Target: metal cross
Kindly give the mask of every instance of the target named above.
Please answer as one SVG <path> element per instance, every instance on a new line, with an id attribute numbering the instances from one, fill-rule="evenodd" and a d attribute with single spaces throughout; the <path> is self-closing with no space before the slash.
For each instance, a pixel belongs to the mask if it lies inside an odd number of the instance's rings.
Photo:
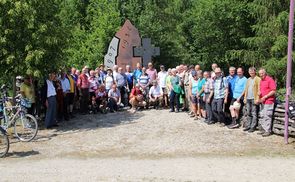
<path id="1" fill-rule="evenodd" d="M 134 47 L 133 50 L 133 56 L 136 57 L 142 57 L 143 66 L 147 66 L 149 62 L 151 62 L 152 57 L 160 55 L 160 48 L 158 47 L 153 47 L 151 43 L 151 39 L 149 38 L 143 38 L 142 41 L 142 46 L 140 47 Z"/>

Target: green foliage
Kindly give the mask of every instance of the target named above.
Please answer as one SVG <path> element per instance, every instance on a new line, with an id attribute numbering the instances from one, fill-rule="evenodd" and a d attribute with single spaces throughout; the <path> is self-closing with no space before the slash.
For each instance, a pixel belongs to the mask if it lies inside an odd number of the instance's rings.
<path id="1" fill-rule="evenodd" d="M 0 70 L 3 74 L 1 78 L 27 73 L 36 76 L 42 75 L 51 67 L 58 68 L 62 65 L 80 67 L 87 65 L 93 68 L 102 63 L 110 41 L 125 20 L 129 19 L 138 29 L 142 37 L 151 37 L 153 45 L 161 47 L 161 55 L 154 60 L 156 65 L 163 64 L 171 67 L 181 63 L 194 64 L 201 64 L 204 69 L 210 69 L 210 65 L 216 61 L 224 70 L 230 66 L 242 66 L 246 68 L 250 66 L 265 67 L 270 75 L 276 78 L 279 87 L 284 87 L 285 77 L 286 63 L 289 1 L 285 0 L 191 0 L 87 0 L 9 0 L 0 0 L 0 61 L 1 65 Z"/>
<path id="2" fill-rule="evenodd" d="M 30 0 L 26 1 L 20 0 L 0 0 L 0 35 L 1 39 L 0 44 L 0 61 L 1 65 L 0 70 L 3 74 L 2 79 L 8 79 L 19 74 L 28 74 L 36 77 L 40 77 L 46 73 L 50 69 L 62 63 L 62 51 L 64 47 L 65 38 L 65 33 L 61 26 L 60 20 L 57 16 L 59 9 L 58 2 L 53 0 Z"/>

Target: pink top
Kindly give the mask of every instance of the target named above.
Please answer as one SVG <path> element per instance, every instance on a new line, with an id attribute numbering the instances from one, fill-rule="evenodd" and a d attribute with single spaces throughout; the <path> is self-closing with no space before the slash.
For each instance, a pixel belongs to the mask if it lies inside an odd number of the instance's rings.
<path id="1" fill-rule="evenodd" d="M 261 98 L 268 94 L 269 92 L 277 90 L 276 89 L 276 84 L 275 82 L 271 77 L 267 76 L 263 79 L 261 79 L 260 86 L 260 98 Z M 274 95 L 272 96 L 267 98 L 263 104 L 273 104 L 275 100 L 275 96 Z"/>
<path id="2" fill-rule="evenodd" d="M 89 88 L 89 84 L 90 86 L 87 75 L 85 74 L 81 74 L 78 79 L 78 83 L 77 84 L 79 88 Z"/>
<path id="3" fill-rule="evenodd" d="M 157 70 L 153 68 L 154 69 L 147 69 L 146 72 L 147 73 L 149 77 L 151 82 L 154 80 L 156 80 L 157 76 Z"/>

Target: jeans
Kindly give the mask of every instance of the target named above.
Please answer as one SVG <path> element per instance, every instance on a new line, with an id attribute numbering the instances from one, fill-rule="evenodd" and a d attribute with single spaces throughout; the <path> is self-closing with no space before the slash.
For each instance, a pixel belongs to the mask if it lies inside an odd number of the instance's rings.
<path id="1" fill-rule="evenodd" d="M 221 122 L 226 123 L 225 118 L 224 112 L 223 109 L 224 99 L 222 98 L 218 99 L 213 99 L 212 104 L 212 109 L 214 117 L 216 118 L 218 122 Z"/>
<path id="2" fill-rule="evenodd" d="M 180 101 L 179 99 L 180 95 L 172 90 L 171 89 L 170 98 L 170 107 L 172 111 L 176 110 L 174 108 L 175 100 L 176 98 L 176 107 L 177 111 L 179 111 L 180 105 Z"/>
<path id="3" fill-rule="evenodd" d="M 116 101 L 114 100 L 116 99 L 110 98 L 108 100 L 108 107 L 109 107 L 111 112 L 116 111 L 118 110 L 118 106 Z"/>
<path id="4" fill-rule="evenodd" d="M 256 105 L 254 101 L 254 99 L 247 99 L 246 106 L 247 104 L 247 119 L 246 128 L 249 128 L 254 129 L 257 125 L 258 121 L 258 117 L 259 105 Z"/>
<path id="5" fill-rule="evenodd" d="M 57 107 L 56 96 L 52 96 L 47 98 L 48 104 L 47 111 L 46 109 L 45 123 L 45 127 L 50 127 L 56 124 L 56 113 Z"/>

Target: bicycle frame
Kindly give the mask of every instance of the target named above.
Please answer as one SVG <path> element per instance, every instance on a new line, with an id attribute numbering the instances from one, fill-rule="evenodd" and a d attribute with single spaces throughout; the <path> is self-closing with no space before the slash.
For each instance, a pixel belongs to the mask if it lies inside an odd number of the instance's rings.
<path id="1" fill-rule="evenodd" d="M 17 116 L 22 112 L 21 106 L 8 106 L 10 107 L 5 107 L 3 108 L 4 122 L 2 127 L 6 130 L 13 124 L 14 124 L 16 117 Z M 10 120 L 7 113 L 9 109 L 10 110 L 14 110 L 12 109 L 16 109 L 18 110 L 14 113 L 12 113 L 12 117 L 13 116 Z M 20 116 L 23 117 L 23 115 Z"/>

